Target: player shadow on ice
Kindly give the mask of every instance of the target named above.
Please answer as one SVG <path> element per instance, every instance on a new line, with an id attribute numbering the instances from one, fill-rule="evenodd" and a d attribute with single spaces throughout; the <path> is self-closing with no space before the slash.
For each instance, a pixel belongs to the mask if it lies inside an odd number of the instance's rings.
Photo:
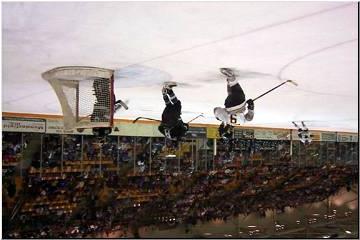
<path id="1" fill-rule="evenodd" d="M 123 68 L 117 69 L 114 73 L 115 85 L 121 85 L 121 88 L 141 87 L 148 86 L 157 86 L 161 85 L 165 82 L 169 81 L 173 78 L 169 73 L 155 68 L 139 65 L 134 65 Z"/>

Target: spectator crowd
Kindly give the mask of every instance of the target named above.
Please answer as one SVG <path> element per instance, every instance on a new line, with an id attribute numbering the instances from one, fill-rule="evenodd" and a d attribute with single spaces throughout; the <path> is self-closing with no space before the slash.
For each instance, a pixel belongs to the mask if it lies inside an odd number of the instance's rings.
<path id="1" fill-rule="evenodd" d="M 132 236 L 139 237 L 139 229 L 143 227 L 175 226 L 179 224 L 189 225 L 219 219 L 226 221 L 231 217 L 241 214 L 249 214 L 255 212 L 264 217 L 267 209 L 275 209 L 283 212 L 286 207 L 296 207 L 303 204 L 321 201 L 334 194 L 342 187 L 350 188 L 358 179 L 357 167 L 345 166 L 326 165 L 319 167 L 298 167 L 286 165 L 264 165 L 248 166 L 240 168 L 226 168 L 208 172 L 181 173 L 165 174 L 166 173 L 120 175 L 114 172 L 96 173 L 74 173 L 51 177 L 41 177 L 31 174 L 24 178 L 23 201 L 18 213 L 12 220 L 8 215 L 8 224 L 3 230 L 5 238 L 59 238 L 90 237 L 107 236 L 116 230 L 118 236 Z"/>

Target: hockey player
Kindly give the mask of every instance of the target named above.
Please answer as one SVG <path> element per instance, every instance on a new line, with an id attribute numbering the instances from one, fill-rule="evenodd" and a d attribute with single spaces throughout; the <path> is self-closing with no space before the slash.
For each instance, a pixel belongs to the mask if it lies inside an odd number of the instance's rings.
<path id="1" fill-rule="evenodd" d="M 90 118 L 91 122 L 109 122 L 112 115 L 122 107 L 128 109 L 127 105 L 123 101 L 119 100 L 116 101 L 115 95 L 112 93 L 113 103 L 114 101 L 113 113 L 110 112 L 109 103 L 110 99 L 107 97 L 110 96 L 110 88 L 108 79 L 99 78 L 94 80 L 93 84 L 94 94 L 96 98 L 96 101 L 94 105 L 94 109 L 92 114 Z M 93 134 L 98 137 L 102 138 L 110 134 L 112 131 L 111 127 L 94 127 L 93 130 Z"/>
<path id="2" fill-rule="evenodd" d="M 219 134 L 222 139 L 228 140 L 232 139 L 233 131 L 233 123 L 236 123 L 237 119 L 236 120 L 237 114 L 241 118 L 247 121 L 252 121 L 254 114 L 254 104 L 252 99 L 245 101 L 245 95 L 241 87 L 238 82 L 234 73 L 231 68 L 220 68 L 220 72 L 227 77 L 227 86 L 228 96 L 224 102 L 225 108 L 218 107 L 214 108 L 214 114 L 217 120 L 221 121 L 221 125 L 219 127 Z"/>
<path id="3" fill-rule="evenodd" d="M 299 137 L 301 142 L 304 144 L 310 144 L 312 142 L 312 138 L 311 138 L 312 136 L 309 131 L 307 127 L 305 125 L 303 121 L 300 123 L 302 123 L 302 127 L 298 126 L 295 122 L 292 122 L 294 125 L 298 130 L 298 137 Z"/>
<path id="4" fill-rule="evenodd" d="M 166 106 L 162 114 L 162 118 L 160 126 L 158 128 L 161 133 L 168 139 L 178 142 L 185 135 L 189 128 L 188 124 L 183 122 L 181 118 L 181 101 L 177 99 L 172 89 L 174 87 L 178 85 L 173 82 L 165 82 L 162 91 L 163 98 Z"/>
<path id="5" fill-rule="evenodd" d="M 110 97 L 114 97 L 115 96 L 110 96 L 110 83 L 108 79 L 100 78 L 98 78 L 93 81 L 93 86 L 94 94 L 92 94 L 96 97 L 96 101 L 94 105 L 93 112 L 90 117 L 91 122 L 105 122 L 109 121 L 110 111 L 109 104 L 110 106 Z"/>

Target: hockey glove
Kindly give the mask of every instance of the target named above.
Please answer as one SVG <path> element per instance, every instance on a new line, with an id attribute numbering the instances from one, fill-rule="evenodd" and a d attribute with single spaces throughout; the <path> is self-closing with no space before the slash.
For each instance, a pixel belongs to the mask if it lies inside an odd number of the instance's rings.
<path id="1" fill-rule="evenodd" d="M 246 101 L 248 109 L 253 110 L 254 110 L 254 103 L 252 99 L 249 99 Z"/>

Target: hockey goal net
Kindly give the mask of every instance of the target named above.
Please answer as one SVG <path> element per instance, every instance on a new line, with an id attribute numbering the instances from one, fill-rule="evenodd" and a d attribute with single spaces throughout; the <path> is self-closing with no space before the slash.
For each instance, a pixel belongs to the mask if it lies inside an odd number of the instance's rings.
<path id="1" fill-rule="evenodd" d="M 113 90 L 113 80 L 114 71 L 109 69 L 83 66 L 68 66 L 55 68 L 43 73 L 42 77 L 49 82 L 56 93 L 62 109 L 64 120 L 64 129 L 67 130 L 82 128 L 107 127 L 112 127 L 113 123 L 113 117 L 115 96 Z"/>

